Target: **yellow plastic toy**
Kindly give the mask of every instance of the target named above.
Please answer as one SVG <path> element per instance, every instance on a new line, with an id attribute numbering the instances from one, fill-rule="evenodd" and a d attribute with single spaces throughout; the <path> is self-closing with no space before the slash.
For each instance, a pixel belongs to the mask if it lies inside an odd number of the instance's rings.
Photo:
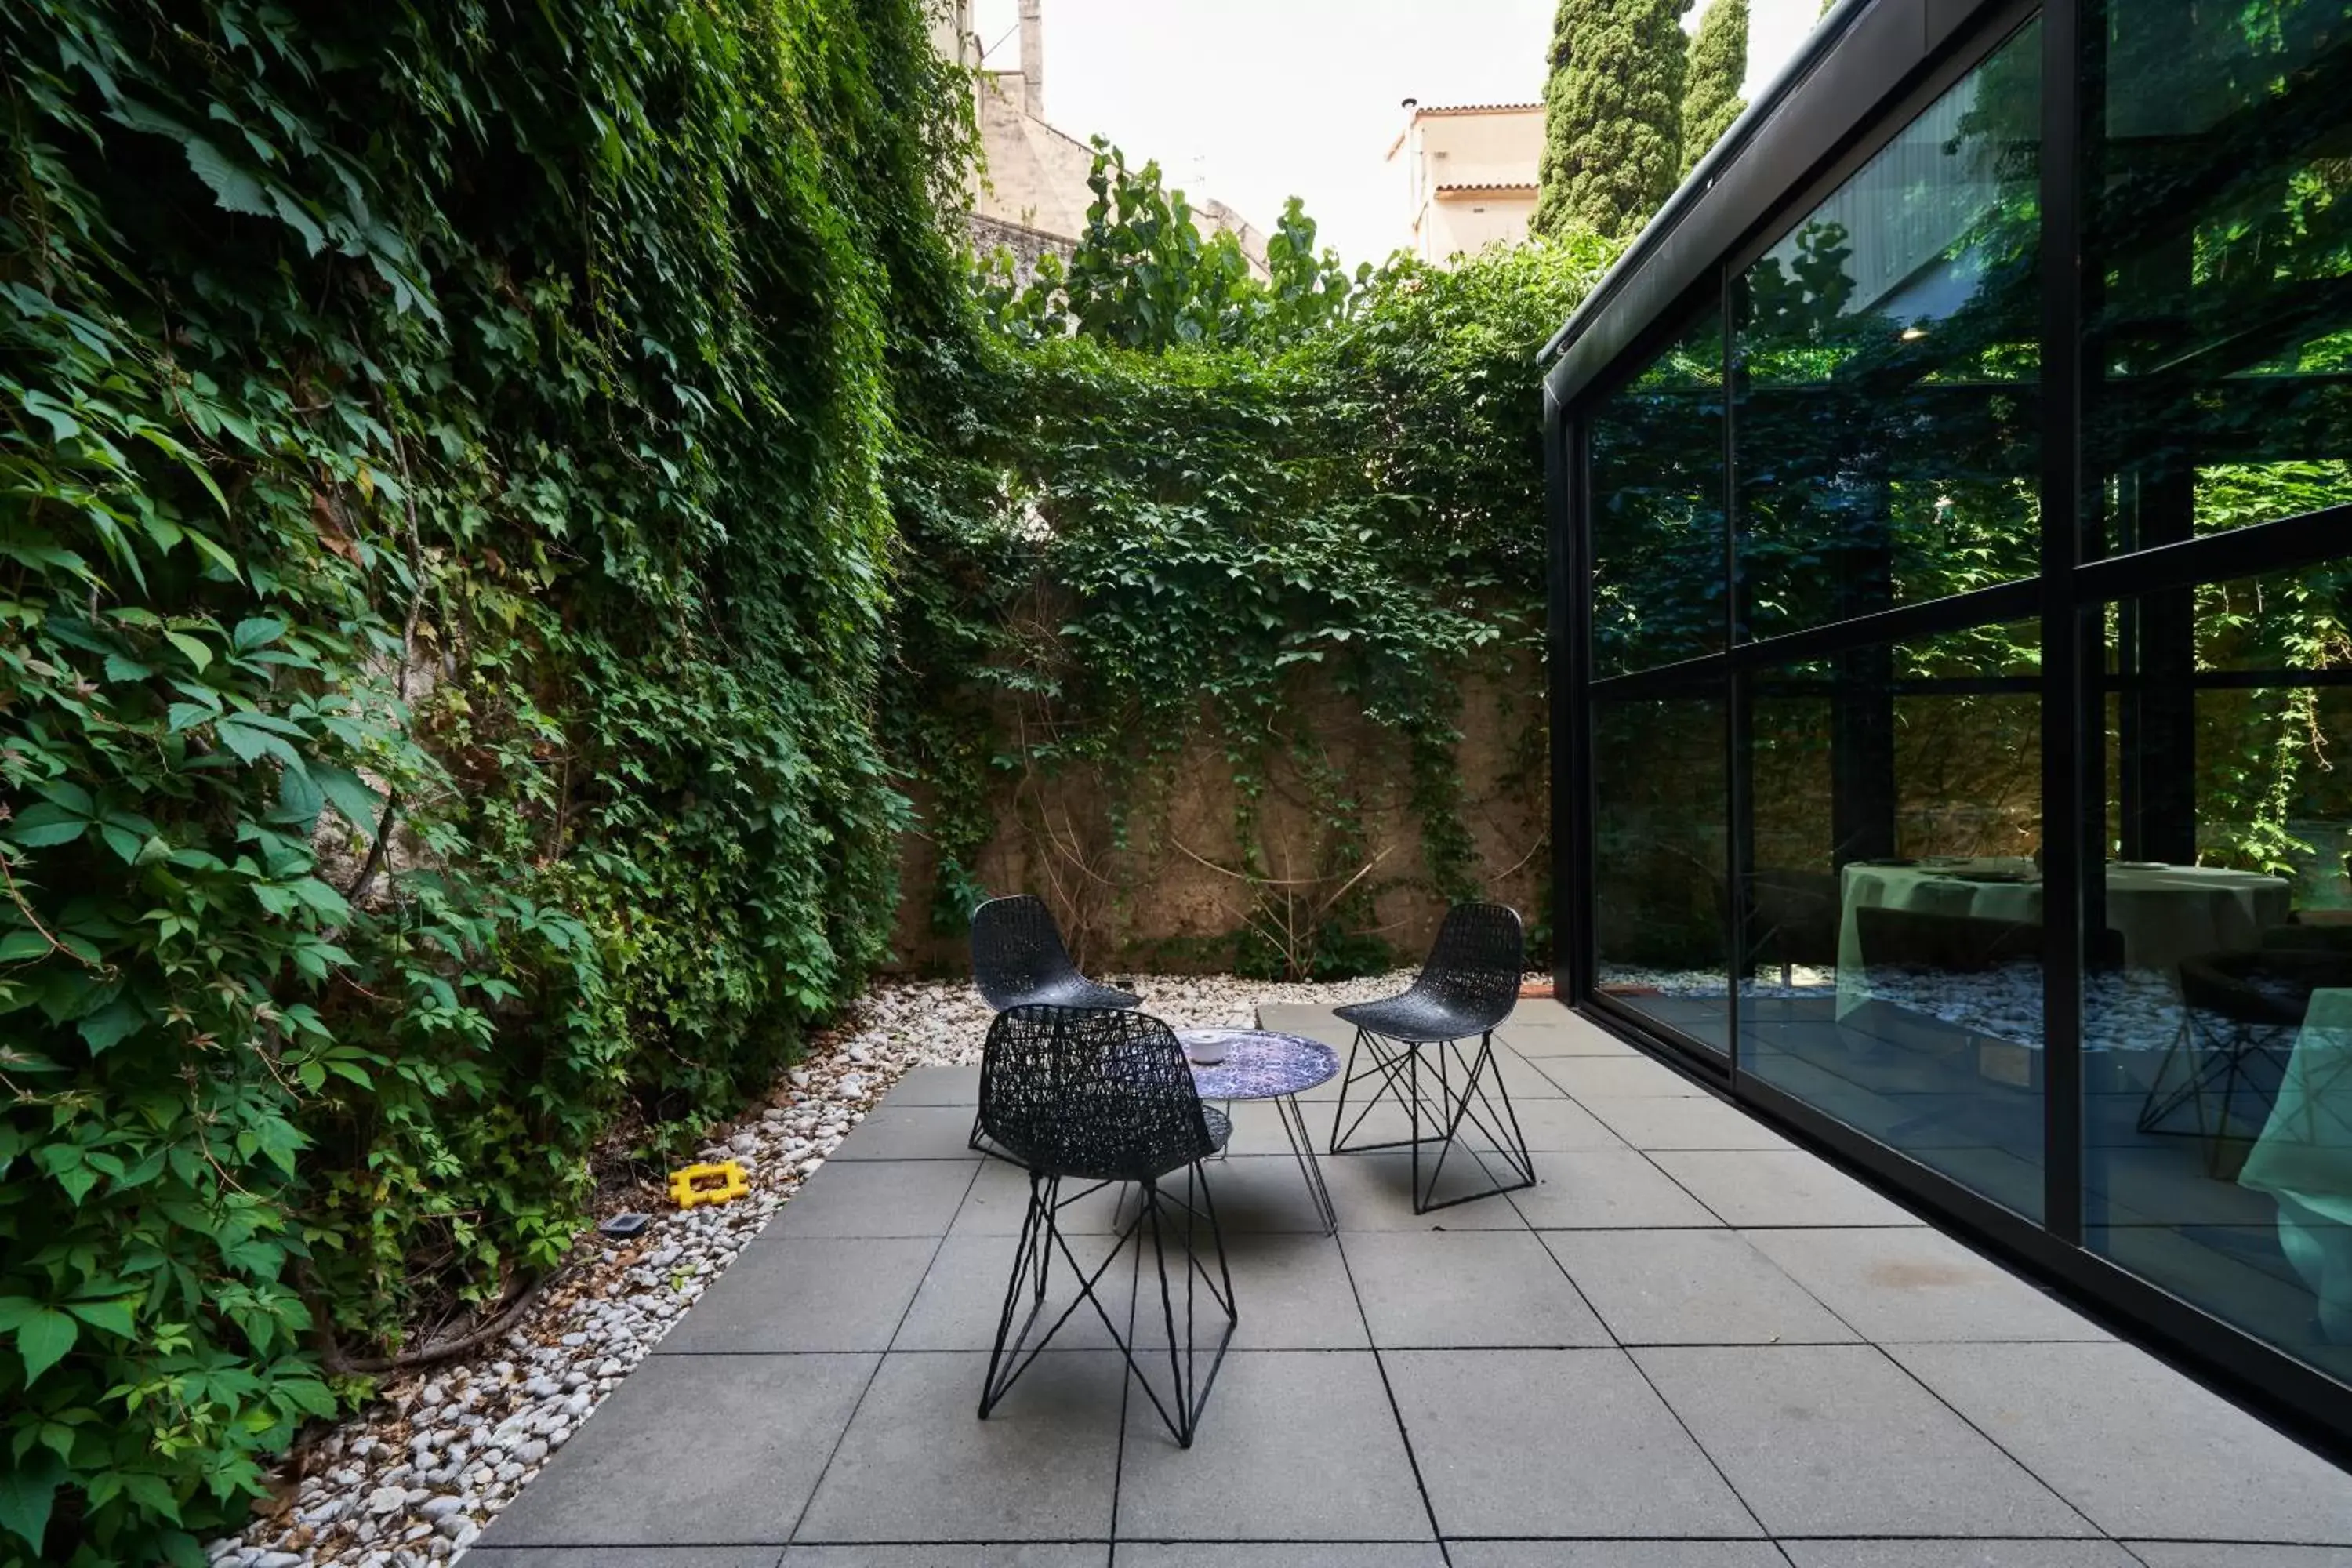
<path id="1" fill-rule="evenodd" d="M 713 1163 L 695 1163 L 675 1173 L 669 1177 L 669 1193 L 681 1210 L 705 1205 L 717 1205 L 749 1194 L 749 1188 L 744 1171 L 737 1162 L 728 1161 Z"/>

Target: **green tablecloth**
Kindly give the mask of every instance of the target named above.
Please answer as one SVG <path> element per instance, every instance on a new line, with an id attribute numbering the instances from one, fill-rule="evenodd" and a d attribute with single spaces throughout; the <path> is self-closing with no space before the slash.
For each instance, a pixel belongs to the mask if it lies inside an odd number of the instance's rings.
<path id="1" fill-rule="evenodd" d="M 2273 1195 L 2278 1204 L 2277 1228 L 2281 1249 L 2315 1295 L 2320 1325 L 2333 1342 L 2352 1342 L 2352 988 L 2315 991 L 2269 1118 L 2241 1170 L 2240 1185 Z"/>
<path id="2" fill-rule="evenodd" d="M 2126 962 L 2137 968 L 2168 969 L 2186 956 L 2256 948 L 2264 927 L 2284 923 L 2291 907 L 2291 885 L 2283 878 L 2217 868 L 2109 864 L 2105 875 L 2107 924 L 2123 936 Z M 1869 998 L 1855 910 L 1864 907 L 1883 907 L 2039 924 L 2042 917 L 2042 884 L 2031 859 L 2020 858 L 1979 858 L 1903 866 L 1849 863 L 1843 870 L 1837 1012 L 1841 1018 Z"/>

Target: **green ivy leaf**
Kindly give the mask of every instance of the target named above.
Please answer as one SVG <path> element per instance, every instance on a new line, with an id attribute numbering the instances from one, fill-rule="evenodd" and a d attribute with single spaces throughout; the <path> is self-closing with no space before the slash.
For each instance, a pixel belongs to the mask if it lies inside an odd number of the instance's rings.
<path id="1" fill-rule="evenodd" d="M 51 1512 L 54 1497 L 66 1474 L 64 1464 L 54 1453 L 43 1447 L 18 1458 L 0 1472 L 0 1526 L 23 1541 L 38 1557 Z"/>
<path id="2" fill-rule="evenodd" d="M 205 643 L 194 637 L 176 631 L 167 631 L 164 635 L 166 639 L 187 658 L 199 673 L 208 668 L 214 658 L 213 650 Z"/>
<path id="3" fill-rule="evenodd" d="M 26 1369 L 26 1383 L 28 1387 L 72 1349 L 79 1336 L 79 1328 L 70 1314 L 43 1306 L 27 1313 L 15 1330 L 16 1347 Z"/>
<path id="4" fill-rule="evenodd" d="M 134 1338 L 137 1331 L 133 1311 L 135 1297 L 108 1300 L 67 1302 L 66 1310 L 84 1322 L 102 1331 L 126 1339 Z"/>
<path id="5" fill-rule="evenodd" d="M 220 150 L 204 138 L 189 135 L 184 146 L 190 167 L 213 192 L 216 204 L 226 211 L 267 217 L 274 214 L 261 182 L 229 161 Z"/>
<path id="6" fill-rule="evenodd" d="M 93 1056 L 101 1054 L 143 1026 L 146 1020 L 145 1009 L 129 996 L 122 996 L 79 1022 L 79 1030 Z"/>

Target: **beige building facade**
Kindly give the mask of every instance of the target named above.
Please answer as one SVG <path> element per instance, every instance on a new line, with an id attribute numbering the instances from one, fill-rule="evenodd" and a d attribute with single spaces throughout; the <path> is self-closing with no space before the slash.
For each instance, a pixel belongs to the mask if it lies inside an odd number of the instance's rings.
<path id="1" fill-rule="evenodd" d="M 1496 243 L 1516 244 L 1527 237 L 1536 202 L 1546 113 L 1540 103 L 1426 106 L 1406 100 L 1407 122 L 1388 151 L 1387 159 L 1397 178 L 1408 220 L 1404 248 L 1421 258 L 1441 264 Z"/>
<path id="2" fill-rule="evenodd" d="M 1046 69 L 1043 0 L 1019 0 L 1018 63 L 1010 69 L 982 67 L 980 40 L 972 33 L 971 0 L 940 0 L 933 13 L 933 37 L 940 53 L 978 68 L 975 106 L 984 165 L 970 201 L 973 242 L 985 252 L 1003 245 L 1013 255 L 1017 274 L 1026 279 L 1048 250 L 1066 257 L 1087 227 L 1093 151 L 1087 141 L 1056 127 L 1046 117 Z M 1255 275 L 1265 277 L 1266 236 L 1224 202 L 1187 190 L 1195 222 L 1204 237 L 1222 232 L 1233 233 Z M 1130 167 L 1139 166 L 1145 154 L 1130 152 Z"/>

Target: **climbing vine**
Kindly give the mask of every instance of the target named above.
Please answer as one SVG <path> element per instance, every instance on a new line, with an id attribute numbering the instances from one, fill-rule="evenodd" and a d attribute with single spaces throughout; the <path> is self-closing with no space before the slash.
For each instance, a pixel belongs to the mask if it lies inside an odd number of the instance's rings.
<path id="1" fill-rule="evenodd" d="M 286 8 L 238 0 L 24 0 L 0 13 L 0 1563 L 200 1563 L 199 1541 L 231 1525 L 299 1421 L 333 1411 L 336 1357 L 397 1346 L 405 1325 L 493 1303 L 558 1263 L 579 1223 L 592 1147 L 615 1131 L 646 1147 L 767 1077 L 885 952 L 901 807 L 872 728 L 891 529 L 884 489 L 898 391 L 971 336 L 961 268 L 941 220 L 970 130 L 968 98 L 929 49 L 917 0 L 614 0 Z"/>
<path id="2" fill-rule="evenodd" d="M 1108 148 L 1097 156 L 1093 226 L 1075 256 L 1021 288 L 1000 261 L 974 283 L 993 338 L 957 399 L 965 419 L 955 439 L 929 450 L 900 503 L 906 571 L 895 641 L 904 666 L 888 684 L 895 749 L 921 783 L 936 867 L 933 928 L 953 932 L 983 883 L 977 858 L 1008 818 L 1025 835 L 1027 873 L 1088 939 L 1123 946 L 1131 928 L 1121 900 L 1158 863 L 1196 861 L 1237 893 L 1233 947 L 1192 957 L 1293 976 L 1360 970 L 1392 961 L 1372 912 L 1379 893 L 1416 887 L 1432 906 L 1489 885 L 1465 814 L 1458 750 L 1463 685 L 1481 676 L 1525 691 L 1522 724 L 1538 725 L 1545 571 L 1539 393 L 1532 355 L 1613 254 L 1591 237 L 1488 254 L 1447 271 L 1402 259 L 1350 276 L 1314 247 L 1312 225 L 1293 204 L 1263 281 L 1247 277 L 1229 242 L 1203 245 L 1152 167 L 1132 172 Z M 1181 757 L 1204 748 L 1231 784 L 1228 843 L 1192 842 L 1176 829 L 1166 795 Z M 1387 791 L 1419 840 L 1417 865 L 1377 847 L 1366 823 L 1372 791 Z"/>

